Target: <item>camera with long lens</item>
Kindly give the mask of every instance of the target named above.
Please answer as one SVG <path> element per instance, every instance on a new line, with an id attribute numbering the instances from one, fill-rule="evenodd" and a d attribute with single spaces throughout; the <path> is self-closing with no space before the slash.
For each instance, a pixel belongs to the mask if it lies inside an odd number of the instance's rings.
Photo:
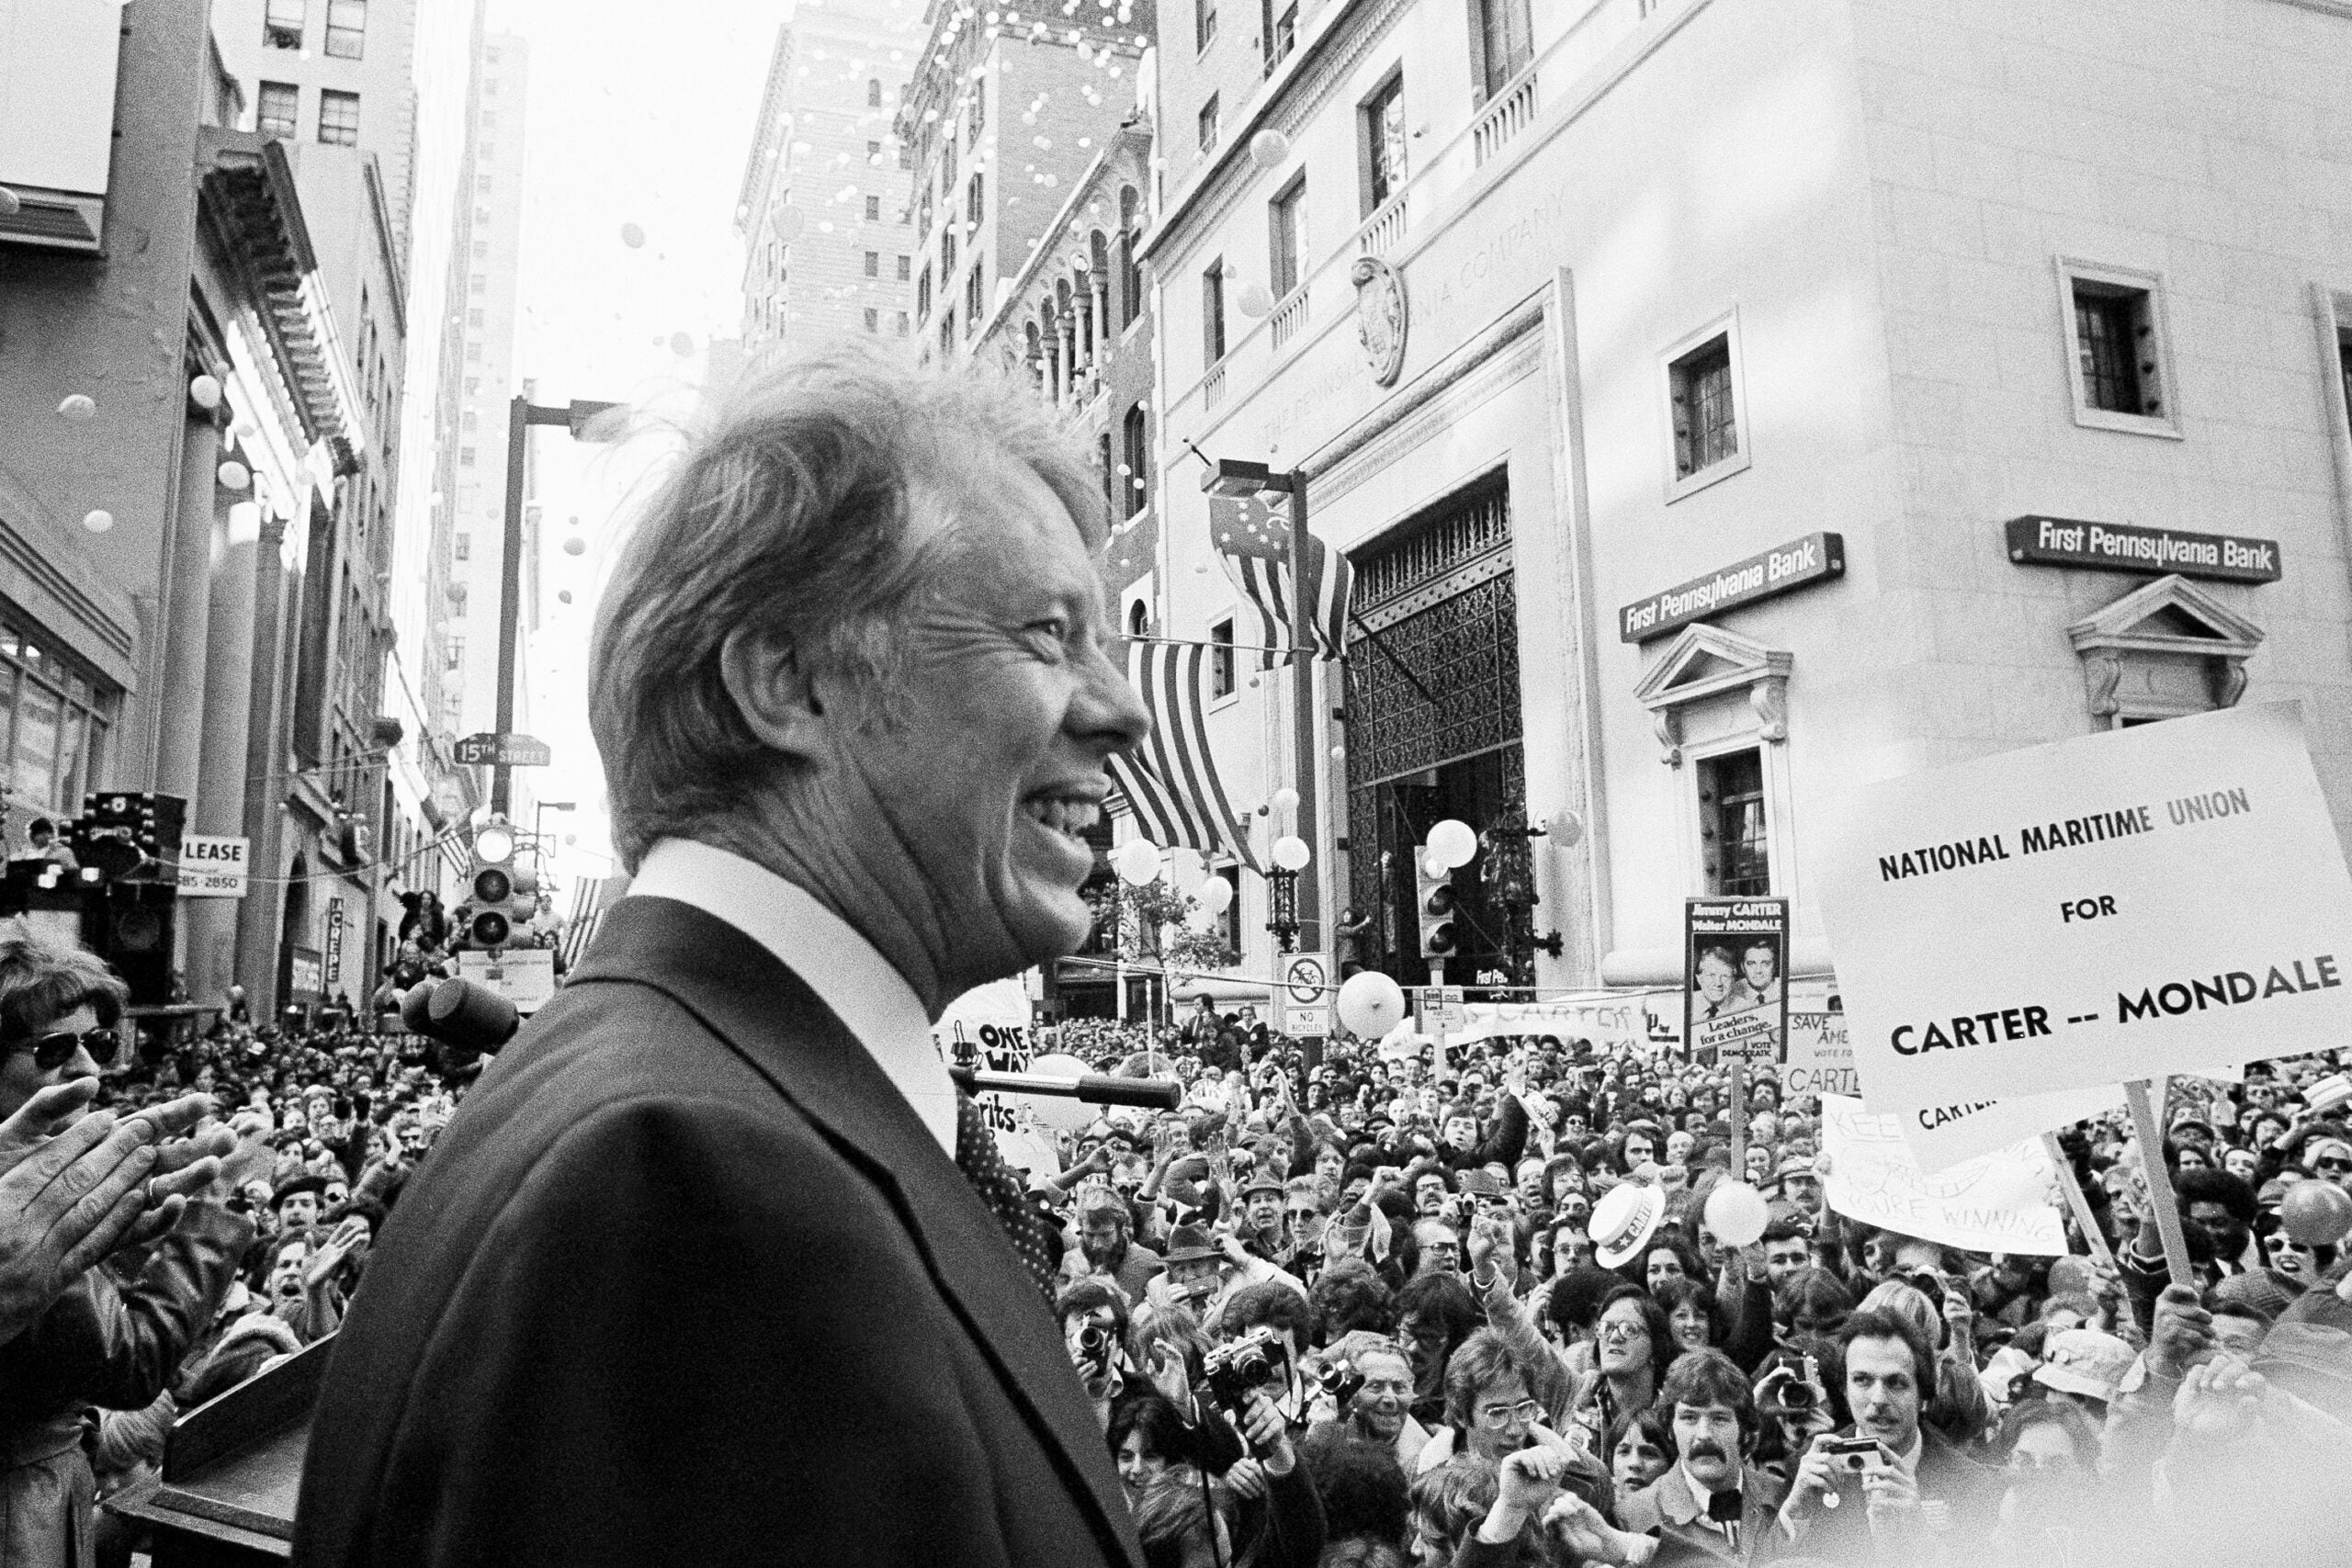
<path id="1" fill-rule="evenodd" d="M 1080 1352 L 1086 1361 L 1104 1374 L 1110 1371 L 1114 1340 L 1111 1331 L 1099 1323 L 1088 1322 L 1081 1327 L 1079 1338 Z"/>
<path id="2" fill-rule="evenodd" d="M 1250 1394 L 1275 1380 L 1287 1367 L 1288 1350 L 1271 1327 L 1260 1325 L 1207 1352 L 1204 1359 L 1204 1382 L 1213 1402 L 1238 1426 L 1245 1420 Z"/>

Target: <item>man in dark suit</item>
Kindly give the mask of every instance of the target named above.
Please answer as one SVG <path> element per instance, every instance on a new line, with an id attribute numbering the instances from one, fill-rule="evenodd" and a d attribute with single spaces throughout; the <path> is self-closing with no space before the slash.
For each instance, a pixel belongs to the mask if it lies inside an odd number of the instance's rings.
<path id="1" fill-rule="evenodd" d="M 1618 1501 L 1612 1528 L 1589 1502 L 1567 1495 L 1554 1503 L 1545 1522 L 1579 1557 L 1632 1568 L 1739 1568 L 1774 1556 L 1781 1544 L 1775 1518 L 1785 1489 L 1779 1481 L 1747 1462 L 1759 1430 L 1758 1415 L 1747 1379 L 1722 1351 L 1690 1351 L 1676 1360 L 1659 1390 L 1657 1407 L 1668 1413 L 1677 1461 L 1652 1484 Z"/>
<path id="2" fill-rule="evenodd" d="M 743 389 L 657 497 L 605 596 L 592 654 L 591 716 L 606 772 L 616 845 L 636 879 L 571 981 L 483 1073 L 386 1225 L 334 1353 L 312 1425 L 294 1558 L 315 1565 L 701 1563 L 1133 1565 L 1140 1554 L 1116 1476 L 1040 1286 L 1052 1260 L 976 1114 L 956 1098 L 928 1027 L 962 991 L 1074 949 L 1090 927 L 1083 882 L 1109 755 L 1139 739 L 1147 716 L 1105 650 L 1099 480 L 1034 398 L 1007 386 L 931 376 L 848 350 L 774 371 Z"/>
<path id="3" fill-rule="evenodd" d="M 1782 1553 L 1842 1562 L 1865 1560 L 1879 1547 L 1898 1550 L 1923 1532 L 1948 1534 L 1963 1542 L 1992 1525 L 2001 1489 L 1999 1474 L 1967 1458 L 1951 1441 L 1921 1422 L 1921 1412 L 1937 1387 L 1935 1352 L 1909 1320 L 1882 1308 L 1850 1314 L 1837 1336 L 1844 1353 L 1847 1403 L 1855 1423 L 1848 1431 L 1817 1436 L 1800 1461 L 1779 1517 L 1780 1531 L 1792 1544 Z"/>

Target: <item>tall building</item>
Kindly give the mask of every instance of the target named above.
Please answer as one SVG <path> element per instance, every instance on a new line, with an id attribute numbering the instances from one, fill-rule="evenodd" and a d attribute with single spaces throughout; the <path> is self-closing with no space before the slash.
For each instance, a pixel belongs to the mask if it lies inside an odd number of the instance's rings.
<path id="1" fill-rule="evenodd" d="M 417 117 L 413 67 L 417 25 L 416 0 L 218 0 L 212 8 L 212 44 L 246 98 L 245 127 L 285 148 L 322 281 L 354 367 L 366 420 L 353 436 L 357 462 L 336 517 L 309 542 L 300 569 L 302 636 L 314 640 L 319 691 L 300 686 L 284 768 L 283 820 L 256 819 L 256 865 L 281 854 L 288 870 L 284 892 L 255 890 L 243 903 L 239 964 L 246 970 L 273 942 L 316 956 L 318 999 L 370 987 L 371 960 L 399 919 L 400 873 L 422 824 L 388 787 L 391 756 L 407 731 L 382 704 L 385 666 L 393 635 L 390 602 L 407 338 L 408 250 Z M 199 992 L 225 984 L 219 944 L 191 950 L 191 983 Z M 202 932 L 219 914 L 209 906 L 192 909 L 191 931 Z M 205 822 L 220 814 L 220 802 L 202 803 Z"/>
<path id="2" fill-rule="evenodd" d="M 1204 694 L 1209 732 L 1238 810 L 1309 775 L 1318 907 L 1301 945 L 1330 951 L 1350 907 L 1357 958 L 1409 982 L 1427 976 L 1414 850 L 1448 817 L 1490 834 L 1453 886 L 1464 912 L 1445 975 L 1472 987 L 1679 986 L 1686 895 L 1770 895 L 1793 900 L 1793 972 L 1831 975 L 1803 851 L 1818 802 L 1858 783 L 2018 747 L 2241 703 L 2296 701 L 2340 829 L 2352 826 L 2352 585 L 2343 519 L 2352 516 L 2346 192 L 2352 180 L 2352 16 L 2281 0 L 2133 1 L 2065 17 L 2033 0 L 1795 0 L 1768 7 L 1698 0 L 1472 1 L 1382 0 L 1325 0 L 1269 44 L 1231 1 L 1170 0 L 1159 59 L 1167 197 L 1144 245 L 1159 332 L 1159 620 L 1167 635 L 1215 643 L 1247 609 L 1217 567 L 1191 448 L 1303 475 L 1314 535 L 1352 560 L 1358 633 L 1344 671 L 1319 660 L 1307 754 L 1295 755 L 1288 677 Z M 1263 885 L 1244 879 L 1250 973 L 1269 973 Z"/>
<path id="3" fill-rule="evenodd" d="M 897 118 L 899 133 L 910 151 L 914 244 L 914 324 L 925 359 L 968 356 L 1003 293 L 1042 244 L 1065 238 L 1050 230 L 1070 190 L 1137 102 L 1137 79 L 1153 42 L 1154 0 L 1134 0 L 1035 13 L 986 9 L 966 0 L 932 0 L 930 34 Z"/>
<path id="4" fill-rule="evenodd" d="M 842 336 L 910 337 L 914 240 L 906 207 L 908 157 L 893 121 L 922 38 L 922 0 L 804 0 L 777 37 L 739 201 L 736 224 L 744 240 L 742 353 L 754 365 L 783 349 Z"/>

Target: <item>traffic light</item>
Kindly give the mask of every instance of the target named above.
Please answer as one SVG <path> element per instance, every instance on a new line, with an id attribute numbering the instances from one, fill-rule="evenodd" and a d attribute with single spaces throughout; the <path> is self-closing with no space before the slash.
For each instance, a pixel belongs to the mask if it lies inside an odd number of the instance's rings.
<path id="1" fill-rule="evenodd" d="M 494 951 L 510 942 L 518 919 L 527 919 L 536 908 L 536 898 L 529 897 L 535 881 L 530 874 L 511 865 L 516 844 L 512 831 L 501 819 L 493 819 L 475 836 L 470 897 L 458 911 L 459 923 L 472 946 Z"/>
<path id="2" fill-rule="evenodd" d="M 1453 886 L 1453 872 L 1450 869 L 1432 875 L 1429 869 L 1427 848 L 1416 847 L 1413 857 L 1417 886 L 1416 908 L 1422 956 L 1441 959 L 1453 954 L 1459 945 L 1454 917 L 1457 900 Z"/>

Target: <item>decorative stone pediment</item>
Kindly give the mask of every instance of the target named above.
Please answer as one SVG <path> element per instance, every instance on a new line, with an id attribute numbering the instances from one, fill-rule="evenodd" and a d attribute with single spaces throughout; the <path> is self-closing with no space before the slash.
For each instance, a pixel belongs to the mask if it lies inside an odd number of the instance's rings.
<path id="1" fill-rule="evenodd" d="M 1693 624 L 1677 635 L 1634 686 L 1634 697 L 1651 711 L 1663 761 L 1671 768 L 1680 766 L 1684 713 L 1693 705 L 1730 694 L 1744 693 L 1756 719 L 1756 734 L 1764 740 L 1776 743 L 1786 740 L 1786 685 L 1794 657 L 1712 625 Z"/>
<path id="2" fill-rule="evenodd" d="M 2158 717 L 2235 705 L 2246 686 L 2245 662 L 2265 639 L 2265 630 L 2205 588 L 2177 574 L 2153 581 L 2068 627 L 2069 640 L 2083 661 L 2090 711 L 2104 722 L 2124 717 Z"/>

